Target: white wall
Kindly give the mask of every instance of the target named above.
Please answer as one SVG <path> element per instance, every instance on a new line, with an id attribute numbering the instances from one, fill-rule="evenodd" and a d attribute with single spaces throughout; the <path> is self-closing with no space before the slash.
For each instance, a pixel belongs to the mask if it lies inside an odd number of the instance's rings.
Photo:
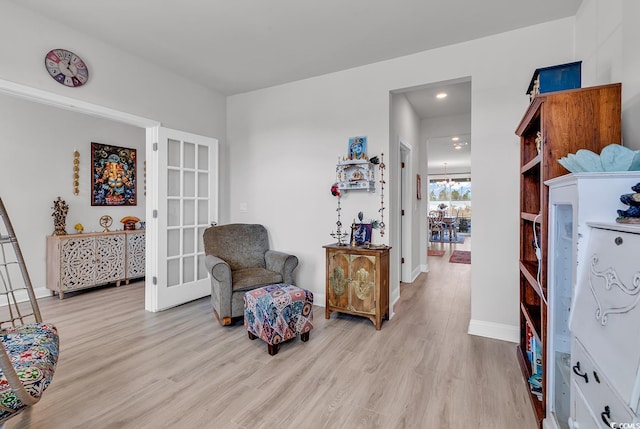
<path id="1" fill-rule="evenodd" d="M 403 238 L 401 244 L 402 250 L 395 253 L 398 258 L 404 257 L 404 264 L 400 264 L 400 279 L 405 282 L 413 282 L 421 272 L 428 270 L 426 256 L 426 207 L 424 199 L 417 200 L 417 174 L 425 175 L 425 171 L 421 170 L 421 159 L 425 156 L 420 144 L 420 119 L 404 94 L 397 93 L 391 95 L 390 118 L 390 141 L 401 143 L 407 150 L 408 158 L 403 172 L 398 168 L 394 169 L 397 173 L 394 182 L 399 183 L 401 174 L 405 175 L 405 187 L 403 191 L 402 206 L 396 199 L 398 192 L 387 192 L 388 202 L 392 199 L 396 201 L 394 205 L 405 211 L 405 217 L 402 228 L 390 231 L 390 233 L 402 234 Z M 391 291 L 390 302 L 395 303 L 399 297 L 399 288 Z M 401 217 L 397 225 L 400 227 Z"/>
<path id="2" fill-rule="evenodd" d="M 582 86 L 590 86 L 622 81 L 622 111 L 623 144 L 635 150 L 640 150 L 640 82 L 640 55 L 637 50 L 640 39 L 640 27 L 637 22 L 640 18 L 640 3 L 636 0 L 584 0 L 576 15 L 576 58 L 582 60 Z"/>
<path id="3" fill-rule="evenodd" d="M 519 145 L 514 131 L 528 103 L 525 93 L 533 71 L 538 67 L 573 61 L 574 18 L 568 18 L 502 34 L 353 69 L 230 97 L 228 101 L 228 139 L 231 151 L 230 220 L 262 222 L 268 227 L 275 247 L 296 253 L 302 261 L 297 276 L 298 284 L 315 292 L 318 304 L 324 303 L 325 265 L 322 245 L 332 241 L 328 234 L 335 226 L 335 198 L 330 195 L 329 186 L 334 182 L 336 157 L 345 154 L 347 138 L 357 135 L 369 136 L 369 154 L 384 152 L 388 167 L 389 234 L 375 240 L 396 246 L 397 208 L 397 167 L 398 142 L 391 139 L 389 91 L 463 77 L 472 77 L 472 164 L 474 168 L 474 254 L 472 268 L 472 332 L 515 340 L 518 332 L 518 241 Z M 351 194 L 344 198 L 343 213 L 346 223 L 361 209 L 368 215 L 377 212 L 378 195 Z M 397 296 L 399 284 L 398 267 L 395 263 L 391 270 L 391 296 Z M 249 211 L 241 213 L 238 208 L 245 202 Z M 392 261 L 396 261 L 395 247 L 392 251 Z"/>
<path id="4" fill-rule="evenodd" d="M 75 233 L 73 226 L 77 223 L 82 223 L 86 232 L 103 231 L 97 220 L 103 215 L 111 215 L 114 221 L 111 230 L 122 229 L 121 218 L 128 215 L 145 218 L 144 176 L 145 144 L 144 129 L 117 123 L 0 94 L 0 142 L 3 164 L 0 170 L 1 195 L 8 211 L 22 250 L 34 288 L 44 291 L 46 267 L 45 254 L 45 237 L 54 231 L 52 212 L 53 201 L 59 196 L 70 205 L 66 223 L 68 233 Z M 137 149 L 137 205 L 124 207 L 91 207 L 91 155 L 90 146 L 94 142 Z M 80 166 L 79 195 L 73 195 L 73 152 L 77 149 L 80 154 Z"/>

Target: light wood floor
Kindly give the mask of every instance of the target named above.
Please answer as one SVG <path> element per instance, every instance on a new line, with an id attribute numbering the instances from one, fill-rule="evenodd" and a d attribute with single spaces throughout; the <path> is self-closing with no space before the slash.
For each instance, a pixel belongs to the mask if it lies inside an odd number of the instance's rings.
<path id="1" fill-rule="evenodd" d="M 194 428 L 236 429 L 245 428 L 484 428 L 488 429 L 537 428 L 517 362 L 514 344 L 468 335 L 470 265 L 448 263 L 450 249 L 468 249 L 470 239 L 465 245 L 436 244 L 448 252 L 443 257 L 430 257 L 430 273 L 421 275 L 414 283 L 401 285 L 401 298 L 395 308 L 396 316 L 377 332 L 370 320 L 336 314 L 325 321 L 323 307 L 314 308 L 315 326 L 307 343 L 295 339 L 281 346 L 278 355 L 271 357 L 261 340 L 249 341 L 242 324 L 221 328 L 212 316 L 208 298 L 156 314 L 144 312 L 143 284 L 99 289 L 71 295 L 62 301 L 52 297 L 40 300 L 44 319 L 57 324 L 61 337 L 61 354 L 53 383 L 36 406 L 6 423 L 7 428 Z"/>

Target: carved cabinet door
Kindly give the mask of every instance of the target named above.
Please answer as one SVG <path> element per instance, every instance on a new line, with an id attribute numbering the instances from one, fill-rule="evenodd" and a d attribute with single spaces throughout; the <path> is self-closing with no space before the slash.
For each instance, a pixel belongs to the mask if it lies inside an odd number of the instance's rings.
<path id="1" fill-rule="evenodd" d="M 349 287 L 350 279 L 349 277 L 350 255 L 342 253 L 331 252 L 329 258 L 329 266 L 328 273 L 329 277 L 328 298 L 329 305 L 341 308 L 348 309 L 349 307 Z"/>
<path id="2" fill-rule="evenodd" d="M 64 291 L 95 284 L 95 273 L 93 269 L 95 257 L 95 239 L 92 237 L 78 238 L 61 239 L 60 244 L 60 288 Z"/>
<path id="3" fill-rule="evenodd" d="M 141 277 L 145 275 L 145 232 L 127 233 L 127 271 L 126 278 L 129 279 Z"/>
<path id="4" fill-rule="evenodd" d="M 120 280 L 125 278 L 125 246 L 126 236 L 123 234 L 115 234 L 96 237 L 95 240 L 96 249 L 95 280 L 97 284 Z"/>
<path id="5" fill-rule="evenodd" d="M 376 257 L 367 255 L 350 255 L 350 303 L 353 311 L 369 314 L 376 314 Z"/>

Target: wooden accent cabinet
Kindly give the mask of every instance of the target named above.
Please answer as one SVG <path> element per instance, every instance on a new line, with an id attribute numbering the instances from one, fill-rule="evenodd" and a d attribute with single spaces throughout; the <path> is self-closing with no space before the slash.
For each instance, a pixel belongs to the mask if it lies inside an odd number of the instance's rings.
<path id="1" fill-rule="evenodd" d="M 114 282 L 119 286 L 121 281 L 144 276 L 145 235 L 143 230 L 136 230 L 56 236 L 47 236 L 47 288 L 57 293 L 62 300 L 65 292 L 77 290 Z"/>
<path id="2" fill-rule="evenodd" d="M 544 181 L 569 173 L 557 160 L 580 149 L 588 149 L 596 153 L 609 144 L 621 142 L 621 84 L 607 85 L 540 94 L 533 99 L 515 132 L 520 138 L 520 282 L 520 343 L 518 349 L 518 356 L 523 374 L 527 381 L 532 374 L 532 365 L 526 353 L 529 340 L 527 332 L 541 344 L 542 399 L 531 393 L 533 407 L 540 423 L 545 415 L 546 391 L 546 367 L 545 356 L 547 352 L 547 304 L 548 188 L 544 185 Z"/>
<path id="3" fill-rule="evenodd" d="M 348 246 L 340 246 L 333 244 L 324 246 L 326 250 L 326 299 L 325 316 L 328 320 L 332 312 L 340 312 L 369 318 L 374 324 L 377 330 L 381 329 L 383 317 L 389 319 L 389 253 L 390 247 L 379 249 L 371 249 Z"/>

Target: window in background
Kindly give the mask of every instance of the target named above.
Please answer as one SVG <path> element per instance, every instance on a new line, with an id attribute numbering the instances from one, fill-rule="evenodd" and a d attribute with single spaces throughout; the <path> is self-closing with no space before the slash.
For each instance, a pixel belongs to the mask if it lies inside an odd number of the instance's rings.
<path id="1" fill-rule="evenodd" d="M 429 211 L 434 210 L 438 210 L 445 206 L 444 210 L 446 216 L 455 215 L 457 209 L 459 212 L 459 232 L 470 232 L 471 220 L 471 213 L 472 187 L 470 178 L 458 178 L 456 179 L 443 179 L 445 180 L 431 179 L 429 182 Z"/>

